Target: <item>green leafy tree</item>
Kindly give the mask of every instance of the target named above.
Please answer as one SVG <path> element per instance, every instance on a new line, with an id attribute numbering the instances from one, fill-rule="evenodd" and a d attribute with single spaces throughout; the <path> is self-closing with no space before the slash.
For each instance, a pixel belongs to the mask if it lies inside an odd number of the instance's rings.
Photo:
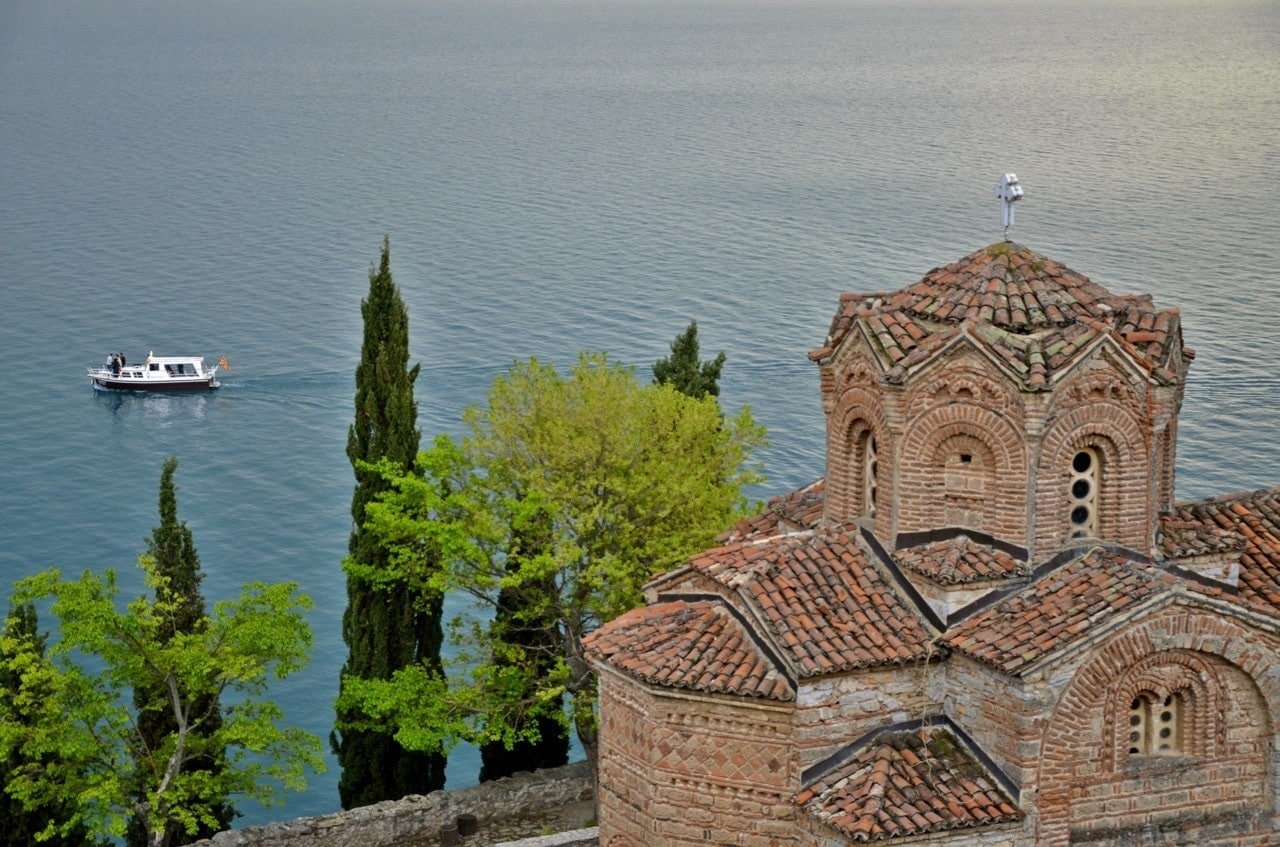
<path id="1" fill-rule="evenodd" d="M 159 490 L 160 524 L 153 529 L 146 552 L 163 580 L 159 589 L 166 593 L 160 605 L 173 613 L 162 623 L 157 636 L 166 642 L 180 634 L 197 634 L 207 619 L 204 599 L 200 590 L 202 575 L 198 556 L 190 529 L 178 519 L 174 476 L 179 461 L 171 457 L 164 463 Z M 162 684 L 149 688 L 135 687 L 133 701 L 136 709 L 139 736 L 137 749 L 143 758 L 139 769 L 145 768 L 151 750 L 159 749 L 178 728 L 167 688 Z M 236 813 L 230 803 L 224 802 L 212 808 L 214 823 L 197 827 L 196 831 L 188 833 L 176 822 L 171 823 L 165 842 L 182 846 L 228 828 Z M 190 721 L 200 727 L 198 733 L 206 738 L 216 734 L 222 723 L 222 710 L 216 693 L 190 698 Z M 216 771 L 222 766 L 222 752 L 211 748 L 205 758 L 192 758 L 187 765 L 187 771 L 209 770 Z M 134 819 L 125 840 L 132 847 L 144 847 L 149 841 L 141 819 Z M 145 799 L 145 786 L 138 786 L 137 800 Z"/>
<path id="2" fill-rule="evenodd" d="M 356 482 L 351 505 L 354 528 L 349 541 L 349 560 L 359 567 L 347 570 L 348 605 L 343 618 L 343 636 L 350 652 L 341 674 L 340 690 L 353 679 L 385 680 L 404 667 L 420 664 L 440 670 L 442 595 L 416 592 L 403 583 L 373 583 L 357 575 L 365 568 L 384 569 L 389 554 L 380 539 L 364 531 L 366 505 L 389 487 L 384 479 L 364 464 L 384 460 L 404 471 L 411 469 L 420 444 L 413 388 L 420 366 L 408 367 L 408 313 L 390 272 L 389 241 L 384 238 L 379 264 L 369 271 L 369 293 L 361 305 L 364 327 L 361 359 L 356 371 L 355 419 L 349 431 L 347 453 L 355 470 Z M 389 732 L 362 719 L 355 704 L 340 699 L 331 744 L 341 766 L 339 796 L 344 809 L 441 789 L 445 779 L 445 758 L 441 755 L 404 749 Z"/>
<path id="3" fill-rule="evenodd" d="M 301 730 L 283 726 L 280 707 L 264 697 L 269 678 L 285 678 L 305 664 L 312 637 L 302 613 L 311 605 L 292 583 L 246 585 L 235 599 L 218 601 L 190 632 L 170 632 L 182 602 L 150 556 L 138 560 L 153 596 L 140 596 L 121 607 L 115 572 L 85 572 L 75 580 L 52 569 L 22 580 L 14 587 L 14 605 L 49 602 L 60 638 L 42 654 L 31 641 L 5 635 L 0 643 L 0 670 L 19 679 L 17 690 L 0 711 L 0 760 L 19 759 L 25 766 L 5 774 L 5 791 L 26 810 L 61 810 L 47 819 L 37 838 L 68 838 L 81 831 L 91 838 L 122 837 L 133 818 L 142 823 L 149 847 L 170 847 L 174 826 L 187 835 L 216 825 L 229 797 L 246 796 L 267 804 L 279 803 L 283 790 L 305 789 L 304 768 L 322 770 L 319 740 Z M 175 728 L 156 744 L 144 743 L 138 713 L 130 704 L 131 692 L 137 690 L 167 690 Z M 230 695 L 233 700 L 215 730 L 206 733 L 208 717 L 196 704 Z M 221 766 L 209 769 L 205 763 L 216 758 Z"/>
<path id="4" fill-rule="evenodd" d="M 668 386 L 641 386 L 632 370 L 608 361 L 604 355 L 584 355 L 567 378 L 533 359 L 494 381 L 487 408 L 471 408 L 464 418 L 469 434 L 461 446 L 443 436 L 420 457 L 418 475 L 382 465 L 394 489 L 367 509 L 369 528 L 394 550 L 385 567 L 362 569 L 359 575 L 375 582 L 422 584 L 437 590 L 462 589 L 483 607 L 499 610 L 505 590 L 521 591 L 521 602 L 484 621 L 455 621 L 451 629 L 459 648 L 459 668 L 446 678 L 422 663 L 402 670 L 389 679 L 350 684 L 344 694 L 375 723 L 392 725 L 404 746 L 430 751 L 463 739 L 514 745 L 539 739 L 541 719 L 573 724 L 593 767 L 596 759 L 596 682 L 582 647 L 583 636 L 642 601 L 642 583 L 712 543 L 717 533 L 748 511 L 742 488 L 761 479 L 750 454 L 764 439 L 747 410 L 725 422 L 714 398 L 693 399 Z M 511 632 L 522 627 L 540 633 L 554 620 L 557 643 L 522 644 Z M 524 552 L 517 541 L 531 533 L 546 534 Z"/>
<path id="5" fill-rule="evenodd" d="M 707 396 L 717 397 L 719 393 L 718 383 L 726 357 L 722 351 L 711 361 L 701 361 L 696 321 L 692 321 L 686 331 L 677 337 L 672 344 L 670 355 L 657 361 L 652 368 L 655 383 L 671 385 L 685 395 L 696 398 Z"/>
<path id="6" fill-rule="evenodd" d="M 33 696 L 37 704 L 44 699 L 38 685 L 24 692 L 24 678 L 29 671 L 40 668 L 44 660 L 46 637 L 39 633 L 37 611 L 32 603 L 11 606 L 0 639 L 0 720 L 12 725 L 14 732 L 21 732 L 37 723 L 23 698 Z M 4 789 L 11 776 L 0 777 L 0 847 L 82 847 L 94 843 L 82 827 L 73 827 L 66 836 L 55 835 L 41 842 L 36 841 L 37 834 L 42 832 L 51 820 L 64 820 L 71 817 L 70 804 L 58 803 L 27 808 Z M 23 751 L 14 748 L 0 763 L 0 774 L 11 775 L 36 771 L 46 766 L 46 760 L 25 761 Z"/>
<path id="7" fill-rule="evenodd" d="M 550 608 L 539 618 L 529 616 L 528 609 L 539 597 L 555 591 L 554 580 L 548 579 L 539 582 L 522 581 L 518 584 L 500 588 L 489 637 L 507 644 L 517 663 L 533 663 L 537 665 L 528 675 L 529 688 L 522 697 L 537 701 L 538 680 L 553 672 L 561 641 L 558 618 Z M 509 744 L 500 739 L 481 744 L 480 782 L 503 778 L 519 771 L 530 771 L 567 764 L 570 744 L 568 727 L 557 717 L 563 713 L 563 697 L 555 697 L 548 703 L 551 714 L 540 714 L 531 719 L 536 725 L 535 737 L 517 740 Z M 538 513 L 525 525 L 512 528 L 506 559 L 506 571 L 518 578 L 528 559 L 546 552 L 552 541 L 551 525 L 548 514 Z M 504 662 L 504 650 L 496 650 L 494 662 Z"/>

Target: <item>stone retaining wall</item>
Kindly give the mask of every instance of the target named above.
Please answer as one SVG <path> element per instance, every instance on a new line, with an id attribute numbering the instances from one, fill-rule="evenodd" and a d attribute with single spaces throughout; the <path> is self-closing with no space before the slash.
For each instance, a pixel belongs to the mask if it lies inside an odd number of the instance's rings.
<path id="1" fill-rule="evenodd" d="M 555 834 L 493 844 L 492 847 L 599 847 L 599 827 L 590 828 L 573 830 Z"/>
<path id="2" fill-rule="evenodd" d="M 522 774 L 469 788 L 416 795 L 319 817 L 305 818 L 219 833 L 209 839 L 197 842 L 191 847 L 346 847 L 353 844 L 362 847 L 406 847 L 437 836 L 441 826 L 454 822 L 458 815 L 473 814 L 482 822 L 505 818 L 518 818 L 544 811 L 548 808 L 589 799 L 591 795 L 590 775 L 585 761 L 563 767 Z M 587 842 L 569 840 L 564 847 L 576 847 Z"/>

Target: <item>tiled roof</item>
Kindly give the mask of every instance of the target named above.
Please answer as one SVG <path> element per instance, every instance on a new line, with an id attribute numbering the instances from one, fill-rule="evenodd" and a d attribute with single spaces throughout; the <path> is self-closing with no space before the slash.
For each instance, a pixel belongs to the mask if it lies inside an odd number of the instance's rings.
<path id="1" fill-rule="evenodd" d="M 1131 561 L 1116 553 L 1094 548 L 1083 556 L 1043 576 L 1034 583 L 983 610 L 948 631 L 943 640 L 948 646 L 1016 675 L 1038 659 L 1082 637 L 1108 619 L 1174 585 L 1175 579 L 1152 565 Z"/>
<path id="2" fill-rule="evenodd" d="M 855 327 L 860 325 L 880 359 L 890 382 L 901 382 L 911 368 L 927 360 L 964 332 L 1014 373 L 1029 389 L 1045 389 L 1054 373 L 1068 366 L 1089 343 L 1109 334 L 1160 379 L 1173 380 L 1185 364 L 1171 357 L 1180 342 L 1180 318 L 1177 309 L 1157 310 L 1148 296 L 1116 296 L 1079 273 L 1018 245 L 999 242 L 926 274 L 918 283 L 891 294 L 843 295 L 825 346 L 810 353 L 817 360 L 829 355 Z"/>
<path id="3" fill-rule="evenodd" d="M 902 568 L 925 577 L 941 585 L 957 585 L 1006 579 L 1025 575 L 1028 571 L 1028 564 L 1015 558 L 1008 553 L 990 546 L 980 544 L 964 535 L 959 535 L 953 538 L 900 550 L 894 553 L 894 558 Z"/>
<path id="4" fill-rule="evenodd" d="M 757 609 L 769 627 L 772 640 L 793 659 L 802 678 L 864 667 L 902 663 L 925 658 L 937 651 L 931 648 L 932 634 L 914 610 L 893 591 L 878 570 L 870 564 L 848 529 L 835 528 L 820 534 L 778 536 L 764 541 L 733 543 L 704 552 L 691 560 L 688 567 L 735 591 Z"/>
<path id="5" fill-rule="evenodd" d="M 776 700 L 792 700 L 794 694 L 787 682 L 764 657 L 740 624 L 720 603 L 706 602 L 665 602 L 632 610 L 583 639 L 589 655 L 629 675 L 650 683 L 711 693 L 741 695 Z"/>
<path id="6" fill-rule="evenodd" d="M 820 478 L 801 489 L 771 498 L 763 511 L 756 515 L 741 520 L 731 529 L 718 539 L 723 543 L 770 537 L 786 532 L 811 529 L 817 526 L 823 514 L 825 489 L 825 478 Z"/>
<path id="7" fill-rule="evenodd" d="M 845 764 L 806 787 L 796 798 L 797 805 L 858 842 L 1021 820 L 1023 813 L 948 730 L 935 727 L 880 736 Z"/>
<path id="8" fill-rule="evenodd" d="M 1162 516 L 1160 545 L 1163 555 L 1172 559 L 1225 551 L 1231 544 L 1242 550 L 1239 589 L 1242 599 L 1280 609 L 1280 487 L 1177 505 L 1172 515 Z"/>
<path id="9" fill-rule="evenodd" d="M 1238 532 L 1209 524 L 1200 519 L 1185 519 L 1172 515 L 1160 515 L 1160 552 L 1168 559 L 1182 559 L 1206 555 L 1239 553 L 1246 547 L 1246 539 Z"/>

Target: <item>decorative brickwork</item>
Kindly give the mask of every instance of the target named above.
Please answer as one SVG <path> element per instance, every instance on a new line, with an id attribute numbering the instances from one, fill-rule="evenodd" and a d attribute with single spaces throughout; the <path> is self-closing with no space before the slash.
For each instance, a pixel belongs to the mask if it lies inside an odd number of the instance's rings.
<path id="1" fill-rule="evenodd" d="M 601 741 L 599 801 L 603 844 L 659 845 L 714 844 L 765 847 L 795 843 L 790 786 L 795 779 L 790 758 L 790 727 L 786 711 L 747 708 L 732 699 L 707 698 L 692 700 L 644 693 L 606 672 L 601 683 Z"/>
<path id="2" fill-rule="evenodd" d="M 1254 847 L 1275 843 L 1280 815 L 1280 488 L 1187 504 L 1174 503 L 1177 419 L 1193 351 L 1183 346 L 1180 315 L 1145 296 L 1119 295 L 1019 245 L 996 243 L 895 292 L 843 295 L 824 346 L 814 350 L 827 422 L 827 475 L 732 528 L 710 549 L 645 587 L 650 606 L 621 617 L 590 638 L 587 647 L 601 677 L 600 835 L 604 847 L 703 845 L 843 847 L 866 840 L 920 847 L 1060 847 L 1079 845 Z"/>
<path id="3" fill-rule="evenodd" d="M 1036 508 L 1039 550 L 1062 546 L 1071 536 L 1071 527 L 1066 506 L 1069 500 L 1072 460 L 1081 450 L 1094 450 L 1101 459 L 1099 537 L 1137 550 L 1150 551 L 1153 541 L 1153 514 L 1149 508 L 1148 471 L 1150 458 L 1139 423 L 1129 410 L 1110 402 L 1092 402 L 1071 409 L 1055 420 L 1048 422 L 1042 446 Z"/>
<path id="4" fill-rule="evenodd" d="M 1046 726 L 1038 775 L 1039 843 L 1049 847 L 1091 840 L 1131 838 L 1145 826 L 1155 829 L 1172 820 L 1178 828 L 1201 821 L 1217 834 L 1204 841 L 1181 839 L 1167 843 L 1249 843 L 1248 838 L 1272 833 L 1280 821 L 1271 817 L 1280 797 L 1275 788 L 1274 735 L 1280 716 L 1280 683 L 1273 671 L 1280 639 L 1259 633 L 1219 615 L 1175 607 L 1112 637 L 1097 648 L 1075 673 Z M 1173 689 L 1188 693 L 1192 713 L 1184 730 L 1185 756 L 1130 756 L 1123 726 L 1132 698 L 1145 692 L 1161 701 Z"/>
<path id="5" fill-rule="evenodd" d="M 853 520 L 869 516 L 865 495 L 866 453 L 870 441 L 875 441 L 879 462 L 875 481 L 881 496 L 882 510 L 890 504 L 892 458 L 895 452 L 895 442 L 885 416 L 879 395 L 865 386 L 855 385 L 845 390 L 832 414 L 828 434 L 828 456 L 829 470 L 834 469 L 837 473 L 828 475 L 832 485 L 828 497 L 829 517 L 836 521 Z"/>
<path id="6" fill-rule="evenodd" d="M 1001 537 L 1019 539 L 1025 535 L 1027 461 L 1020 434 L 1011 422 L 988 409 L 968 403 L 949 402 L 929 410 L 913 422 L 905 437 L 899 467 L 900 486 L 898 532 L 912 532 L 947 526 L 963 526 Z"/>

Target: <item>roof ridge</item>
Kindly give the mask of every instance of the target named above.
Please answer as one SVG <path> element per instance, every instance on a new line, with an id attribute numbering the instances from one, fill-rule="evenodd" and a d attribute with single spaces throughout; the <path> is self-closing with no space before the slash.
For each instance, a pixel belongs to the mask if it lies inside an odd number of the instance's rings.
<path id="1" fill-rule="evenodd" d="M 1174 504 L 1174 510 L 1199 505 L 1205 505 L 1217 503 L 1236 502 L 1257 497 L 1266 494 L 1275 494 L 1280 495 L 1280 485 L 1249 490 L 1245 490 L 1226 494 L 1214 495 L 1196 500 L 1178 502 Z M 1162 513 L 1160 517 L 1174 517 L 1174 513 Z"/>

